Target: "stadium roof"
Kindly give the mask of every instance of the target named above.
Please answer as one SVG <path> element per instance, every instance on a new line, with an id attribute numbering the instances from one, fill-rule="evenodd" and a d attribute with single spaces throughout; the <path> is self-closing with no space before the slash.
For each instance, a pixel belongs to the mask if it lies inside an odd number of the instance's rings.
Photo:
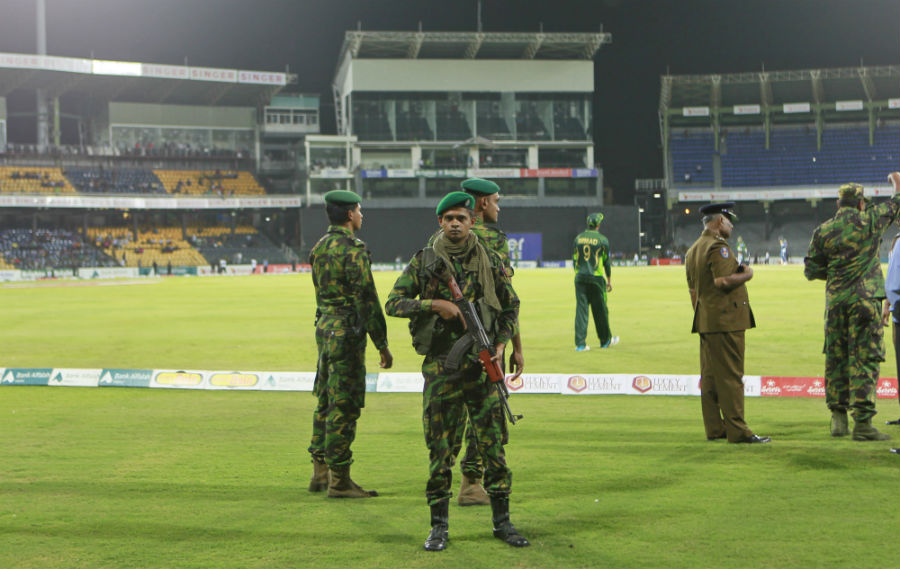
<path id="1" fill-rule="evenodd" d="M 702 106 L 715 107 L 738 105 L 757 105 L 766 106 L 805 102 L 813 104 L 856 100 L 870 102 L 900 97 L 900 66 L 887 66 L 799 70 L 791 71 L 762 71 L 731 74 L 689 75 L 665 75 L 661 77 L 660 110 Z"/>
<path id="2" fill-rule="evenodd" d="M 111 101 L 197 105 L 254 106 L 265 103 L 286 85 L 297 82 L 296 74 L 273 72 L 101 60 L 12 53 L 0 53 L 0 98 L 15 91 L 42 89 L 52 98 L 70 93 L 82 93 Z"/>
<path id="3" fill-rule="evenodd" d="M 611 43 L 613 37 L 608 33 L 546 33 L 452 32 L 356 31 L 347 31 L 338 61 L 343 61 L 347 55 L 354 58 L 461 59 L 592 59 L 602 45 Z"/>

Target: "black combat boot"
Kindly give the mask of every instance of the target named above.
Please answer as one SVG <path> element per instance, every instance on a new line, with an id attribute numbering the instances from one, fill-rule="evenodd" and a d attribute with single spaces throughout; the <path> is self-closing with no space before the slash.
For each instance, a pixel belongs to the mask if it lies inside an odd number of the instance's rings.
<path id="1" fill-rule="evenodd" d="M 449 500 L 445 500 L 430 506 L 431 516 L 431 524 L 432 528 L 424 544 L 424 549 L 428 551 L 441 551 L 445 549 L 449 539 L 448 535 L 449 519 Z"/>
<path id="2" fill-rule="evenodd" d="M 498 495 L 490 497 L 492 511 L 493 527 L 493 536 L 504 541 L 508 544 L 515 547 L 523 547 L 531 545 L 526 538 L 519 534 L 510 521 L 509 506 L 509 495 Z"/>

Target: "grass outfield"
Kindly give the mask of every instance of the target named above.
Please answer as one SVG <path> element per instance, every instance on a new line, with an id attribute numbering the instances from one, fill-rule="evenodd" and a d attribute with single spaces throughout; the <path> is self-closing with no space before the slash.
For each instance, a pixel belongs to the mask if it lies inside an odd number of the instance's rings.
<path id="1" fill-rule="evenodd" d="M 0 286 L 0 301 L 4 308 L 4 324 L 0 329 L 1 367 L 198 369 L 255 371 L 314 370 L 316 358 L 313 333 L 314 293 L 309 274 L 247 277 L 147 279 L 144 285 L 98 286 L 67 286 L 66 282 L 20 288 L 21 284 Z M 571 270 L 520 270 L 513 281 L 522 300 L 520 319 L 526 360 L 526 372 L 699 373 L 699 339 L 690 333 L 691 310 L 682 267 L 615 268 L 609 303 L 613 331 L 623 339 L 616 348 L 576 354 L 573 350 L 574 292 Z M 800 266 L 758 266 L 748 288 L 758 327 L 747 334 L 746 374 L 751 375 L 822 376 L 824 370 L 823 337 L 824 285 L 804 280 Z M 411 348 L 406 319 L 388 318 L 389 342 L 395 357 L 394 371 L 418 371 L 422 360 Z M 374 274 L 382 303 L 386 298 L 397 272 Z M 883 374 L 896 376 L 893 352 L 888 349 Z M 377 352 L 368 350 L 369 371 L 377 370 Z M 597 348 L 596 336 L 589 334 L 588 342 Z"/>
<path id="2" fill-rule="evenodd" d="M 898 457 L 887 452 L 885 443 L 857 443 L 829 438 L 821 401 L 805 399 L 751 399 L 747 405 L 751 424 L 776 440 L 770 445 L 731 445 L 703 440 L 698 399 L 689 397 L 580 396 L 534 395 L 513 397 L 527 418 L 514 427 L 507 453 L 514 473 L 513 521 L 534 546 L 519 551 L 491 537 L 489 507 L 450 508 L 450 547 L 441 554 L 420 549 L 429 528 L 424 492 L 427 467 L 418 394 L 369 394 L 355 445 L 354 478 L 382 495 L 369 501 L 333 500 L 305 491 L 311 469 L 305 449 L 314 399 L 309 393 L 227 392 L 146 389 L 3 387 L 0 391 L 4 443 L 0 477 L 0 567 L 21 569 L 324 568 L 553 568 L 557 567 L 666 568 L 889 568 L 898 566 Z"/>
<path id="3" fill-rule="evenodd" d="M 424 494 L 427 460 L 421 429 L 420 394 L 368 394 L 356 441 L 354 478 L 383 495 L 366 501 L 333 501 L 306 491 L 310 468 L 305 450 L 314 400 L 309 393 L 0 387 L 0 423 L 4 438 L 0 472 L 0 567 L 55 569 L 103 568 L 438 567 L 618 567 L 675 568 L 900 567 L 898 548 L 900 460 L 886 451 L 891 443 L 856 443 L 827 436 L 827 412 L 821 399 L 748 398 L 747 419 L 757 432 L 774 437 L 772 445 L 733 445 L 704 441 L 697 397 L 513 395 L 514 407 L 527 417 L 513 428 L 508 453 L 514 474 L 513 521 L 534 546 L 518 551 L 490 537 L 490 509 L 451 507 L 449 549 L 433 555 L 420 550 L 429 526 Z M 173 279 L 135 286 L 0 287 L 5 316 L 0 335 L 4 367 L 167 368 L 234 370 L 312 370 L 315 358 L 312 331 L 313 293 L 308 274 L 287 276 Z M 698 340 L 690 334 L 690 309 L 682 268 L 617 268 L 610 303 L 614 332 L 624 339 L 615 349 L 572 352 L 573 290 L 570 271 L 520 271 L 514 281 L 523 301 L 521 319 L 528 372 L 698 373 Z M 823 286 L 806 282 L 799 267 L 758 267 L 749 292 L 760 328 L 747 333 L 747 374 L 821 376 Z M 397 371 L 416 371 L 422 359 L 411 351 L 405 320 L 387 319 Z M 397 273 L 378 273 L 376 279 L 383 302 Z M 897 403 L 881 400 L 877 420 L 896 417 Z M 893 376 L 894 360 L 890 350 L 883 374 Z M 369 351 L 370 371 L 377 368 L 374 349 Z"/>

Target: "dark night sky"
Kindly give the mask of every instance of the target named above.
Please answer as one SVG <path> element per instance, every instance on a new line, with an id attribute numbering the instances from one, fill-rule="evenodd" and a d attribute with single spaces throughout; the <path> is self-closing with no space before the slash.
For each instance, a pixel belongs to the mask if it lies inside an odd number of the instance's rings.
<path id="1" fill-rule="evenodd" d="M 545 31 L 608 31 L 614 40 L 596 55 L 596 159 L 603 164 L 608 184 L 627 194 L 635 179 L 662 175 L 657 114 L 660 75 L 668 68 L 672 74 L 743 72 L 765 68 L 771 70 L 868 65 L 899 64 L 900 56 L 900 0 L 579 0 L 513 1 L 483 0 L 482 20 L 485 31 L 537 31 L 542 22 Z M 299 76 L 298 90 L 322 95 L 324 119 L 332 113 L 330 83 L 345 30 L 355 29 L 359 21 L 365 30 L 416 30 L 420 21 L 425 31 L 470 31 L 476 28 L 476 1 L 389 0 L 47 0 L 47 54 L 177 64 L 220 67 L 283 71 L 286 65 Z M 4 0 L 0 23 L 0 52 L 36 53 L 34 0 Z"/>

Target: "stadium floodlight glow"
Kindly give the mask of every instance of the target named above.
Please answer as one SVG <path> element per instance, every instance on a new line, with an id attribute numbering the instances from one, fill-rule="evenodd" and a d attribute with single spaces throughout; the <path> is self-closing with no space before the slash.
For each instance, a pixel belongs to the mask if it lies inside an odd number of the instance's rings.
<path id="1" fill-rule="evenodd" d="M 662 248 L 661 244 L 656 244 L 655 247 L 655 249 L 660 250 L 658 249 L 662 249 Z"/>
<path id="2" fill-rule="evenodd" d="M 685 208 L 684 210 L 684 214 L 690 214 L 690 210 L 689 208 Z"/>
<path id="3" fill-rule="evenodd" d="M 639 237 L 645 237 L 645 232 L 640 232 L 639 235 Z"/>
<path id="4" fill-rule="evenodd" d="M 644 211 L 644 208 L 640 208 L 638 209 L 639 213 L 644 213 L 645 209 Z"/>
<path id="5" fill-rule="evenodd" d="M 92 60 L 92 73 L 99 75 L 134 76 L 142 76 L 142 64 L 135 62 L 104 60 Z"/>
<path id="6" fill-rule="evenodd" d="M 653 196 L 655 198 L 661 198 L 661 194 L 659 193 L 654 193 Z"/>

